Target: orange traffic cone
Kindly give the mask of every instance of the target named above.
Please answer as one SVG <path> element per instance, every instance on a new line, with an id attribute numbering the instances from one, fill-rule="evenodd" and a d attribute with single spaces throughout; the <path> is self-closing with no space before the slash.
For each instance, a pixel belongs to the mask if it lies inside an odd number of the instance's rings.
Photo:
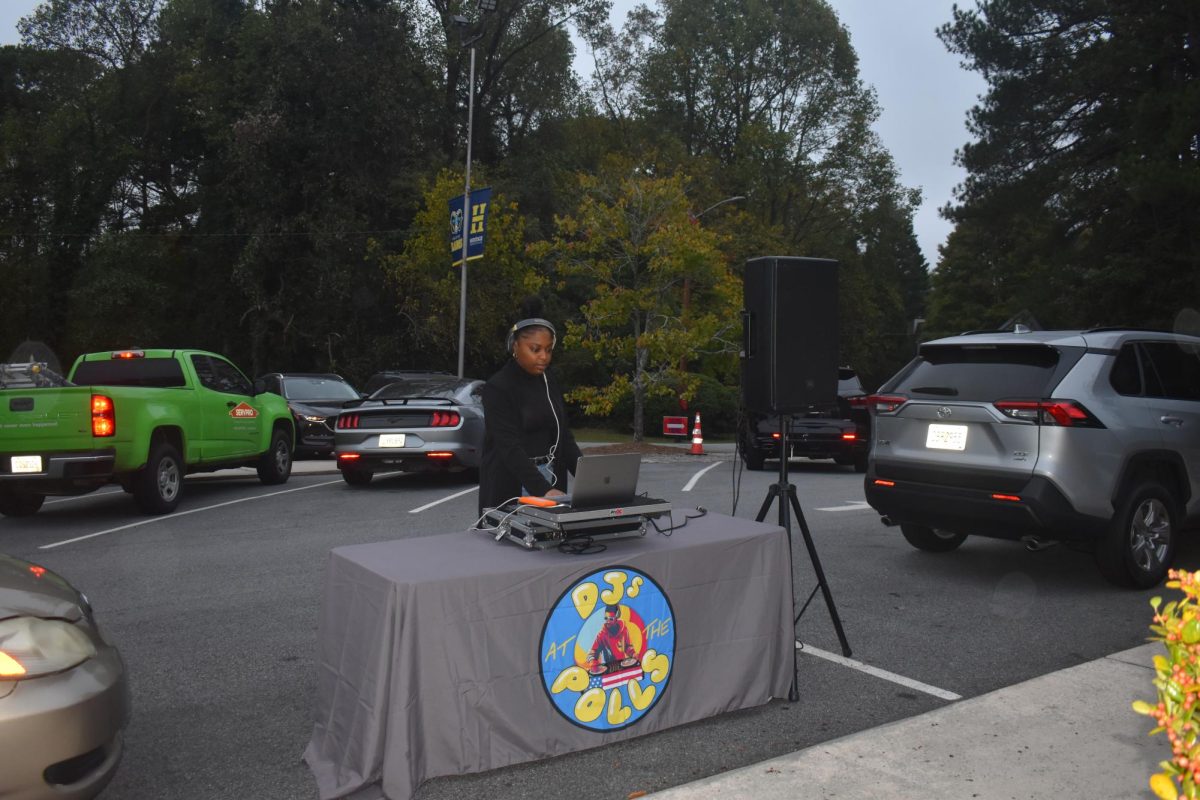
<path id="1" fill-rule="evenodd" d="M 696 412 L 694 426 L 692 433 L 692 443 L 689 454 L 700 455 L 704 454 L 700 414 Z"/>

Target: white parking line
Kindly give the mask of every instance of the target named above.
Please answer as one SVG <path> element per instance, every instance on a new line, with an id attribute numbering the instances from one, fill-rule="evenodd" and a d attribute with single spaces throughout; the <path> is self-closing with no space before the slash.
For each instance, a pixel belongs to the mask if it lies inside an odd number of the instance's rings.
<path id="1" fill-rule="evenodd" d="M 961 695 L 934 687 L 894 673 L 889 672 L 837 654 L 822 650 L 811 645 L 796 641 L 796 648 L 802 652 L 822 658 L 838 664 L 852 668 L 882 679 L 949 701 L 954 701 L 962 699 Z"/>
<path id="2" fill-rule="evenodd" d="M 419 513 L 430 508 L 464 495 L 478 490 L 478 486 L 474 486 L 470 488 L 411 510 L 408 513 Z"/>
<path id="3" fill-rule="evenodd" d="M 44 505 L 51 505 L 59 503 L 75 501 L 81 499 L 106 495 L 123 493 L 123 490 L 117 489 L 112 490 L 103 490 L 77 495 L 46 500 Z"/>
<path id="4" fill-rule="evenodd" d="M 724 462 L 718 461 L 699 471 L 692 477 L 684 487 L 682 491 L 686 492 L 691 490 L 701 477 L 710 470 Z"/>
<path id="5" fill-rule="evenodd" d="M 824 507 L 816 508 L 817 511 L 837 512 L 866 510 L 870 508 L 868 501 L 844 501 L 844 505 L 836 507 Z"/>
<path id="6" fill-rule="evenodd" d="M 224 507 L 244 502 L 268 498 L 342 482 L 340 479 L 336 481 L 331 481 L 249 497 L 239 499 L 185 511 L 177 511 L 167 515 L 157 516 L 109 529 L 66 540 L 40 546 L 39 549 L 51 549 L 63 545 L 73 543 L 100 536 L 158 522 L 165 521 L 192 514 Z"/>

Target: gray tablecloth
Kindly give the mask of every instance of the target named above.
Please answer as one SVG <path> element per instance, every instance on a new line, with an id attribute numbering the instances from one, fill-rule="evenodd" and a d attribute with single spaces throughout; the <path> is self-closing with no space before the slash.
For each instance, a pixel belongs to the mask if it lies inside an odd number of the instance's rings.
<path id="1" fill-rule="evenodd" d="M 578 556 L 549 551 L 531 551 L 475 533 L 465 532 L 333 549 L 328 562 L 318 634 L 318 680 L 314 732 L 303 756 L 316 777 L 321 799 L 408 800 L 424 780 L 435 776 L 475 772 L 598 746 L 786 696 L 792 677 L 794 634 L 786 535 L 780 527 L 709 513 L 666 537 L 651 530 L 645 537 L 610 541 L 604 553 Z M 626 620 L 621 647 L 635 656 L 602 681 L 586 658 L 608 603 Z"/>

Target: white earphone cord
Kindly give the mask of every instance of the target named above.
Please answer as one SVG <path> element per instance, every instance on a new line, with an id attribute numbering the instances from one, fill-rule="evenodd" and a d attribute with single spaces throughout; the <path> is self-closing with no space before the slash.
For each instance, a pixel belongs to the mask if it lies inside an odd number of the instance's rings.
<path id="1" fill-rule="evenodd" d="M 548 465 L 553 471 L 553 466 L 557 448 L 559 444 L 561 436 L 561 424 L 557 416 L 556 410 L 552 401 L 548 384 L 548 379 L 544 371 L 542 374 L 546 390 L 547 399 L 556 423 L 556 438 L 555 442 L 550 448 L 548 456 Z M 555 473 L 555 479 L 551 487 L 557 484 L 557 474 Z"/>

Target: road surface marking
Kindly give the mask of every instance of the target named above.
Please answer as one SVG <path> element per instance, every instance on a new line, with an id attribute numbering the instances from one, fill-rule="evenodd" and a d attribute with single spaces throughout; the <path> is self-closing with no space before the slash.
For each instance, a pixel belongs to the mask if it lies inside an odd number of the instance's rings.
<path id="1" fill-rule="evenodd" d="M 244 498 L 184 511 L 179 511 L 154 517 L 74 538 L 40 546 L 39 549 L 46 550 L 100 536 L 158 522 L 174 519 L 179 517 L 249 501 L 268 498 L 319 487 L 341 483 L 340 479 L 336 481 L 331 481 Z"/>
<path id="2" fill-rule="evenodd" d="M 870 508 L 868 501 L 844 501 L 845 505 L 834 507 L 824 507 L 816 508 L 817 511 L 837 512 L 866 510 Z"/>
<path id="3" fill-rule="evenodd" d="M 432 502 L 417 508 L 409 510 L 409 513 L 418 513 L 440 504 L 454 499 L 478 490 L 478 485 L 467 489 L 441 499 Z"/>
<path id="4" fill-rule="evenodd" d="M 687 483 L 682 490 L 683 492 L 691 491 L 694 486 L 705 473 L 724 462 L 718 461 L 698 471 Z"/>
<path id="5" fill-rule="evenodd" d="M 116 490 L 97 491 L 65 497 L 61 497 L 53 500 L 49 499 L 45 500 L 45 505 L 51 505 L 59 503 L 75 501 L 83 498 L 94 497 L 123 493 L 123 490 L 116 489 Z"/>
<path id="6" fill-rule="evenodd" d="M 886 671 L 840 655 L 822 650 L 811 645 L 796 641 L 796 648 L 801 652 L 822 658 L 838 664 L 852 668 L 882 679 L 949 701 L 954 701 L 962 699 L 961 695 L 934 687 L 897 674 Z"/>

